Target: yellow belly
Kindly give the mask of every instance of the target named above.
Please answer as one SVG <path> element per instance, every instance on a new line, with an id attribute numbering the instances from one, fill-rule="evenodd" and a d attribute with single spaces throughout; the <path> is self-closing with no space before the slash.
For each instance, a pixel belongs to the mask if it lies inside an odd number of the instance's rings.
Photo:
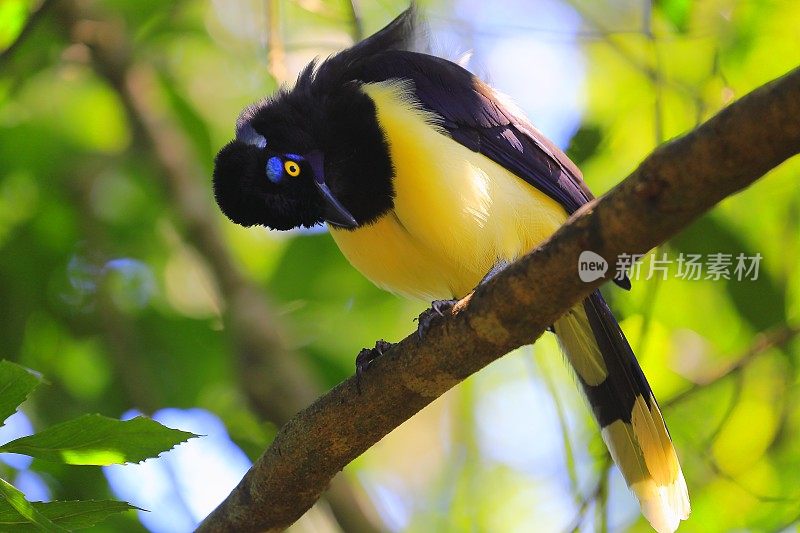
<path id="1" fill-rule="evenodd" d="M 364 90 L 375 102 L 379 122 L 387 138 L 395 172 L 393 183 L 396 193 L 394 210 L 374 223 L 352 231 L 330 228 L 333 238 L 352 265 L 379 287 L 407 296 L 431 300 L 465 296 L 499 260 L 512 261 L 529 251 L 553 233 L 568 218 L 564 209 L 555 201 L 493 161 L 460 145 L 435 126 L 435 117 L 417 108 L 402 84 L 395 82 L 365 85 Z"/>

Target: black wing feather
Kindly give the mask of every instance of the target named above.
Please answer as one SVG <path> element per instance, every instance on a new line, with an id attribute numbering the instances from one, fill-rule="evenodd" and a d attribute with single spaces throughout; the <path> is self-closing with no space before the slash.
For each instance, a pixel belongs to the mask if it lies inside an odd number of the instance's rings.
<path id="1" fill-rule="evenodd" d="M 361 82 L 378 82 L 393 79 L 405 79 L 413 82 L 415 96 L 426 110 L 433 112 L 442 118 L 442 127 L 459 143 L 490 158 L 560 203 L 570 214 L 593 197 L 583 182 L 577 169 L 562 152 L 536 130 L 524 117 L 520 117 L 500 102 L 492 89 L 459 65 L 438 57 L 404 50 L 389 50 L 366 58 L 353 66 L 352 71 Z"/>

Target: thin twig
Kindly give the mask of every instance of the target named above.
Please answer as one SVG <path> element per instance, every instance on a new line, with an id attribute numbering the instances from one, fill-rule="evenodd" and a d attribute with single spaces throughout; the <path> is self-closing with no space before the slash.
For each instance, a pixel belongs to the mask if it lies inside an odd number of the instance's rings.
<path id="1" fill-rule="evenodd" d="M 612 35 L 619 35 L 623 32 L 612 32 L 605 28 L 600 20 L 574 0 L 569 0 L 569 5 L 578 12 L 582 19 L 595 28 L 596 33 L 601 37 L 603 42 L 623 60 L 636 70 L 638 70 L 650 80 L 655 81 L 658 76 L 658 72 L 653 68 L 639 60 L 636 56 L 614 39 Z M 692 87 L 674 80 L 662 80 L 662 82 L 681 90 L 695 99 L 697 91 Z M 628 34 L 635 34 L 642 35 L 641 31 L 634 32 L 625 32 Z"/>
<path id="2" fill-rule="evenodd" d="M 288 77 L 288 70 L 286 64 L 285 48 L 282 35 L 280 11 L 280 0 L 266 0 L 267 24 L 268 29 L 266 42 L 268 59 L 268 68 L 270 73 L 277 83 L 283 83 L 287 81 Z"/>
<path id="3" fill-rule="evenodd" d="M 570 522 L 570 526 L 565 529 L 565 532 L 572 533 L 577 533 L 584 521 L 586 513 L 591 505 L 597 501 L 606 490 L 605 486 L 608 482 L 609 472 L 611 465 L 610 457 L 607 452 L 604 456 L 604 461 L 598 474 L 598 478 L 593 489 L 584 497 L 582 498 L 574 519 Z"/>
<path id="4" fill-rule="evenodd" d="M 659 51 L 657 40 L 653 32 L 653 9 L 652 0 L 644 0 L 645 6 L 643 21 L 643 33 L 647 37 L 654 59 L 654 65 L 652 81 L 654 89 L 653 114 L 654 124 L 654 147 L 661 145 L 664 140 L 663 111 L 663 73 L 661 57 Z M 644 352 L 651 329 L 652 319 L 659 290 L 662 284 L 660 276 L 656 276 L 646 287 L 646 291 L 642 309 L 642 319 L 636 353 L 641 356 Z M 652 252 L 651 261 L 655 261 L 663 248 L 659 246 Z"/>
<path id="5" fill-rule="evenodd" d="M 351 32 L 353 42 L 360 42 L 364 37 L 363 20 L 362 22 L 361 10 L 357 0 L 344 0 L 349 13 Z"/>
<path id="6" fill-rule="evenodd" d="M 539 357 L 539 351 L 534 350 L 533 357 L 524 359 L 532 377 L 538 367 L 542 382 L 547 390 L 555 408 L 565 453 L 565 461 L 572 494 L 577 498 L 579 493 L 578 484 L 578 478 L 575 466 L 575 456 L 569 432 L 567 413 L 559 397 L 559 392 L 549 368 L 547 368 L 543 357 Z"/>
<path id="7" fill-rule="evenodd" d="M 607 507 L 608 497 L 608 482 L 610 474 L 610 465 L 608 468 L 604 469 L 598 489 L 597 495 L 595 499 L 595 518 L 596 516 L 595 530 L 599 533 L 608 533 L 608 511 Z"/>
<path id="8" fill-rule="evenodd" d="M 663 402 L 663 407 L 669 407 L 678 403 L 708 386 L 714 384 L 727 377 L 739 373 L 755 359 L 772 348 L 784 346 L 800 333 L 800 327 L 796 326 L 784 325 L 770 331 L 759 334 L 752 345 L 743 353 L 734 359 L 732 364 L 715 372 L 695 380 L 695 384 L 689 388 Z"/>

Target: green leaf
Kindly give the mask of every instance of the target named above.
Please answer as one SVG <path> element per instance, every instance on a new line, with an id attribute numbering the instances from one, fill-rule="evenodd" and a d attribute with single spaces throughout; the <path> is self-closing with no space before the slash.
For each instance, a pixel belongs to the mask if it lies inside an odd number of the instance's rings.
<path id="1" fill-rule="evenodd" d="M 92 500 L 90 501 L 71 501 L 35 502 L 31 504 L 33 509 L 52 523 L 63 528 L 70 530 L 81 529 L 91 527 L 101 522 L 110 516 L 138 508 L 127 503 L 109 500 Z M 5 500 L 0 500 L 0 531 L 13 531 L 17 532 L 32 531 L 40 529 L 19 515 L 21 514 Z"/>
<path id="2" fill-rule="evenodd" d="M 5 480 L 0 479 L 0 498 L 3 507 L 8 509 L 10 513 L 16 513 L 16 521 L 26 524 L 32 524 L 36 530 L 45 531 L 54 531 L 59 532 L 67 530 L 53 522 L 41 513 L 32 503 L 25 499 L 24 494 Z"/>
<path id="3" fill-rule="evenodd" d="M 19 0 L 7 0 L 0 3 L 0 49 L 5 49 L 18 37 L 23 28 L 28 16 L 28 11 L 26 2 Z"/>
<path id="4" fill-rule="evenodd" d="M 681 33 L 687 33 L 691 11 L 691 0 L 660 0 L 655 3 L 677 31 Z"/>
<path id="5" fill-rule="evenodd" d="M 180 443 L 197 436 L 191 433 L 168 428 L 151 419 L 140 416 L 127 421 L 122 421 L 95 414 L 82 416 L 76 419 L 59 424 L 33 435 L 17 439 L 0 446 L 0 452 L 20 453 L 44 460 L 76 465 L 104 465 L 138 462 L 156 456 Z"/>
<path id="6" fill-rule="evenodd" d="M 21 366 L 5 360 L 0 361 L 0 421 L 3 421 L 13 414 L 17 408 L 40 383 L 41 379 L 25 368 Z"/>

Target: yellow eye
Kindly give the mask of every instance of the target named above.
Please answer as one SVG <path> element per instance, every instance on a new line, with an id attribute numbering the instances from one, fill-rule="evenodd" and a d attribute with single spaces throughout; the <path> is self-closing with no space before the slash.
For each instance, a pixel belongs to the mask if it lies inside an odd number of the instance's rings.
<path id="1" fill-rule="evenodd" d="M 284 168 L 287 174 L 292 177 L 297 177 L 300 173 L 300 168 L 297 162 L 293 161 L 286 161 L 284 164 Z"/>

